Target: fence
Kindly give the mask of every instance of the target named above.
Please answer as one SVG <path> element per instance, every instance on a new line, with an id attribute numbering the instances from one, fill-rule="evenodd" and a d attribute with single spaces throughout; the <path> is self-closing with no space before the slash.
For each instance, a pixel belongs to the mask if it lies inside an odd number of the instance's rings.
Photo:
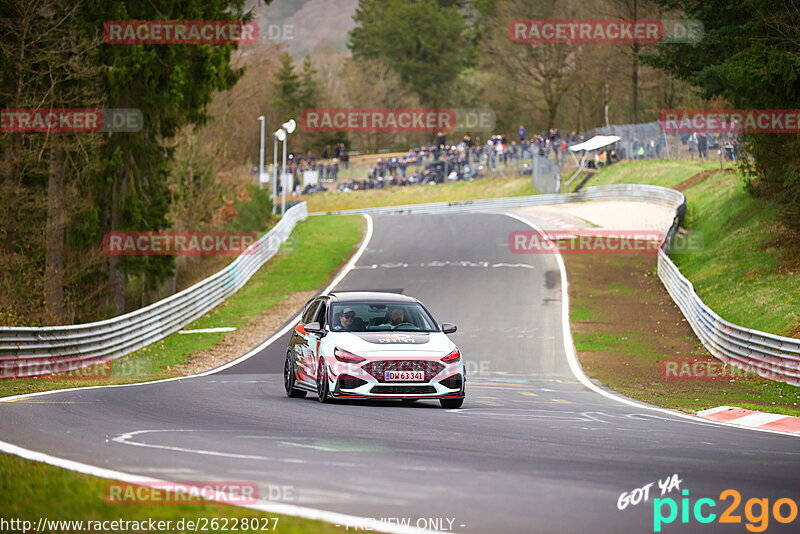
<path id="1" fill-rule="evenodd" d="M 621 138 L 617 145 L 617 159 L 671 159 L 674 155 L 670 150 L 670 142 L 674 143 L 674 138 L 670 139 L 663 131 L 659 123 L 655 121 L 649 123 L 614 125 L 596 128 L 582 134 L 585 141 L 591 138 L 596 134 L 605 135 L 615 135 Z"/>
<path id="2" fill-rule="evenodd" d="M 204 315 L 242 287 L 259 268 L 275 254 L 298 222 L 307 218 L 307 205 L 302 203 L 289 209 L 281 220 L 268 232 L 225 268 L 191 287 L 139 310 L 103 321 L 78 325 L 45 327 L 0 327 L 0 377 L 25 377 L 49 374 L 54 371 L 72 370 L 87 365 L 102 362 L 123 356 L 163 338 Z"/>

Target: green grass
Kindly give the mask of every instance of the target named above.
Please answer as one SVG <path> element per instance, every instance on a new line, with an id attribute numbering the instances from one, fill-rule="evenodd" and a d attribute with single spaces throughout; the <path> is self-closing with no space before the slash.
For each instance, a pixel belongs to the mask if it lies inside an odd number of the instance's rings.
<path id="1" fill-rule="evenodd" d="M 234 519 L 259 518 L 258 527 L 264 526 L 268 517 L 270 529 L 277 524 L 276 531 L 285 534 L 342 532 L 344 530 L 323 522 L 260 512 L 239 507 L 214 503 L 173 505 L 157 504 L 111 504 L 104 499 L 104 489 L 110 481 L 10 455 L 0 453 L 0 504 L 1 516 L 6 519 L 16 518 L 33 522 L 35 530 L 39 518 L 58 520 L 111 521 L 121 519 L 130 521 L 167 520 L 172 521 L 172 527 L 168 532 L 177 532 L 175 526 L 178 520 L 219 519 L 229 518 L 229 533 Z M 240 529 L 241 532 L 264 532 L 260 529 Z M 57 532 L 78 532 L 75 528 L 61 530 Z M 214 529 L 209 526 L 209 532 L 223 532 L 219 529 Z"/>
<path id="2" fill-rule="evenodd" d="M 598 172 L 585 186 L 591 186 L 630 183 L 628 184 L 642 184 L 657 185 L 665 187 L 674 187 L 699 172 L 710 169 L 719 169 L 719 161 L 667 161 L 655 160 L 653 161 L 628 161 L 617 163 Z"/>
<path id="3" fill-rule="evenodd" d="M 358 216 L 317 216 L 300 222 L 276 255 L 252 277 L 245 287 L 206 315 L 187 325 L 184 329 L 198 329 L 220 327 L 242 327 L 254 316 L 269 309 L 290 293 L 321 288 L 354 252 L 363 234 L 364 220 Z M 63 388 L 136 382 L 161 379 L 176 376 L 173 367 L 187 362 L 192 354 L 211 347 L 223 338 L 224 333 L 185 335 L 175 334 L 112 363 L 112 370 L 116 367 L 140 371 L 131 376 L 90 379 L 65 378 L 59 375 L 51 378 L 0 380 L 0 396 L 4 396 Z M 250 347 L 242 347 L 243 352 Z"/>
<path id="4" fill-rule="evenodd" d="M 570 300 L 570 316 L 573 321 L 592 321 L 602 317 L 602 313 L 593 306 L 593 302 L 591 298 L 585 297 L 575 297 Z"/>
<path id="5" fill-rule="evenodd" d="M 538 194 L 531 182 L 530 176 L 508 173 L 504 176 L 496 175 L 472 181 L 448 183 L 432 185 L 388 186 L 382 189 L 355 191 L 347 193 L 333 192 L 314 193 L 306 198 L 309 212 L 326 212 L 360 208 L 451 201 L 460 201 Z"/>
<path id="6" fill-rule="evenodd" d="M 765 199 L 756 199 L 743 190 L 741 177 L 727 173 L 718 173 L 685 191 L 689 208 L 685 224 L 687 228 L 702 235 L 704 248 L 698 253 L 676 255 L 673 259 L 686 277 L 694 284 L 699 296 L 722 317 L 736 324 L 781 335 L 797 336 L 800 319 L 800 271 L 784 262 L 797 252 L 783 247 L 781 227 L 777 223 L 777 207 Z"/>

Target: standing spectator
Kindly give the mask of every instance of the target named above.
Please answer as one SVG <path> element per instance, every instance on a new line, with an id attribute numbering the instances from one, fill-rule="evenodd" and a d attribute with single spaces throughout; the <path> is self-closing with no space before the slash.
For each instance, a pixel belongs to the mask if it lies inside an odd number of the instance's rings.
<path id="1" fill-rule="evenodd" d="M 707 133 L 701 133 L 698 138 L 697 144 L 698 148 L 698 157 L 703 159 L 707 159 L 708 145 Z"/>
<path id="2" fill-rule="evenodd" d="M 526 135 L 526 130 L 523 125 L 520 125 L 518 132 L 519 136 L 519 141 L 521 142 L 525 141 Z"/>

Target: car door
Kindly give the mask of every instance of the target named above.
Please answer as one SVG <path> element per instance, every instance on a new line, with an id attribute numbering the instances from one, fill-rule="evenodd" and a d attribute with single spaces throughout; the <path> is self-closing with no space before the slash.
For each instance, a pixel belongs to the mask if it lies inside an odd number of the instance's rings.
<path id="1" fill-rule="evenodd" d="M 303 382 L 308 383 L 314 383 L 309 380 L 314 378 L 313 372 L 309 377 L 308 371 L 309 367 L 308 357 L 309 359 L 309 333 L 304 329 L 305 325 L 313 321 L 321 303 L 321 299 L 314 299 L 306 308 L 301 317 L 300 321 L 293 331 L 291 344 L 295 359 L 294 361 L 296 370 L 299 374 L 298 379 Z"/>
<path id="2" fill-rule="evenodd" d="M 306 344 L 308 348 L 307 357 L 307 367 L 309 375 L 314 379 L 316 385 L 316 375 L 319 359 L 319 348 L 321 337 L 317 334 L 306 332 Z M 321 299 L 313 321 L 320 323 L 320 328 L 324 328 L 327 324 L 327 312 L 328 304 L 325 299 Z"/>

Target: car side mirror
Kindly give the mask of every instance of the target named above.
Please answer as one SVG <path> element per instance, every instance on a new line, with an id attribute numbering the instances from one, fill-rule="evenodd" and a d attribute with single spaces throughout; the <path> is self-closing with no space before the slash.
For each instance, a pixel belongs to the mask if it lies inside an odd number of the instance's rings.
<path id="1" fill-rule="evenodd" d="M 451 323 L 442 323 L 441 326 L 443 333 L 448 334 L 455 333 L 457 330 L 457 326 Z"/>
<path id="2" fill-rule="evenodd" d="M 314 321 L 309 323 L 304 327 L 306 332 L 308 332 L 322 336 L 326 335 L 327 332 L 321 326 L 319 322 Z"/>

